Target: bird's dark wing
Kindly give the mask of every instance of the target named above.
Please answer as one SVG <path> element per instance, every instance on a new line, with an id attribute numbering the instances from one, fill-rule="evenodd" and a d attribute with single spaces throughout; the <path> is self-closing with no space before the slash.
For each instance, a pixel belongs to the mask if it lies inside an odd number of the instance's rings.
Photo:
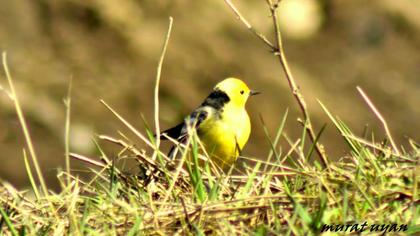
<path id="1" fill-rule="evenodd" d="M 171 128 L 164 131 L 162 131 L 160 136 L 161 140 L 166 140 L 169 138 L 165 137 L 168 136 L 174 139 L 178 139 L 181 135 L 181 132 L 185 124 L 184 122 L 183 122 Z M 165 135 L 167 136 L 163 135 L 163 134 L 167 134 Z"/>
<path id="2" fill-rule="evenodd" d="M 187 127 L 188 129 L 188 126 L 198 128 L 203 121 L 207 118 L 209 114 L 208 112 L 204 110 L 199 108 L 194 111 L 191 115 L 186 118 L 183 123 L 181 123 L 174 127 L 164 131 L 161 134 L 161 139 L 163 140 L 167 140 L 167 139 L 164 134 L 165 134 L 170 137 L 178 140 L 182 139 L 188 132 Z"/>
<path id="3" fill-rule="evenodd" d="M 200 125 L 209 115 L 209 109 L 214 109 L 220 117 L 220 112 L 223 108 L 226 103 L 230 101 L 229 96 L 224 92 L 218 89 L 216 89 L 206 98 L 199 108 L 198 108 L 189 116 L 185 119 L 183 123 L 181 123 L 174 127 L 164 131 L 161 134 L 161 140 L 168 140 L 163 134 L 165 134 L 170 137 L 179 140 L 186 135 L 188 125 L 191 127 L 195 126 L 198 129 Z"/>
<path id="4" fill-rule="evenodd" d="M 221 113 L 223 110 L 224 105 L 230 101 L 229 96 L 224 92 L 218 89 L 216 89 L 206 98 L 199 108 L 198 108 L 185 119 L 183 123 L 179 124 L 176 126 L 167 130 L 163 131 L 159 137 L 163 140 L 168 140 L 167 136 L 177 140 L 177 141 L 181 143 L 185 143 L 187 139 L 188 127 L 194 128 L 200 133 L 200 125 L 210 116 L 216 116 L 219 120 L 221 117 Z M 173 158 L 176 154 L 176 145 L 171 147 L 171 148 L 168 154 L 169 157 Z"/>
<path id="5" fill-rule="evenodd" d="M 165 134 L 170 137 L 175 139 L 179 142 L 181 143 L 185 143 L 187 139 L 188 130 L 188 126 L 192 127 L 196 127 L 197 131 L 198 130 L 200 125 L 209 115 L 209 113 L 203 109 L 198 108 L 189 116 L 184 120 L 184 122 L 174 127 L 162 132 L 160 136 L 162 140 L 167 140 L 167 138 L 164 134 Z M 168 154 L 168 157 L 172 158 L 176 155 L 175 151 L 176 149 L 176 145 L 173 145 L 170 150 Z"/>

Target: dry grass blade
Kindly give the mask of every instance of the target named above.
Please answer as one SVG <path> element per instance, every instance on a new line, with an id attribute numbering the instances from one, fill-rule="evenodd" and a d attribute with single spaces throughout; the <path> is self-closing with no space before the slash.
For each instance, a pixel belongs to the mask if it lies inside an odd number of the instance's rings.
<path id="1" fill-rule="evenodd" d="M 70 83 L 69 84 L 67 97 L 64 101 L 64 102 L 66 109 L 66 113 L 65 132 L 64 136 L 65 142 L 65 159 L 66 163 L 67 181 L 67 185 L 70 185 L 70 175 L 71 177 L 70 168 L 70 124 L 71 104 L 71 97 L 72 83 L 72 79 L 70 79 Z"/>
<path id="2" fill-rule="evenodd" d="M 156 150 L 159 150 L 160 144 L 160 135 L 159 108 L 159 87 L 160 81 L 163 62 L 166 52 L 170 37 L 172 29 L 173 22 L 173 18 L 171 16 L 169 19 L 169 24 L 166 36 L 162 50 L 157 69 L 156 77 L 156 81 L 154 93 L 154 101 L 155 99 L 154 108 L 155 132 L 156 136 Z M 155 151 L 152 158 L 155 161 L 158 154 L 158 151 Z"/>
<path id="3" fill-rule="evenodd" d="M 102 140 L 108 141 L 108 142 L 116 144 L 124 148 L 125 149 L 130 151 L 135 154 L 135 156 L 145 162 L 149 165 L 155 168 L 158 168 L 156 161 L 149 158 L 144 154 L 139 151 L 131 145 L 128 144 L 124 141 L 120 139 L 116 139 L 112 137 L 105 135 L 99 135 L 99 138 Z"/>
<path id="4" fill-rule="evenodd" d="M 103 168 L 107 167 L 107 165 L 101 162 L 93 160 L 93 159 L 79 154 L 73 153 L 69 153 L 69 156 L 75 159 L 82 161 L 91 165 L 92 165 Z"/>
<path id="5" fill-rule="evenodd" d="M 386 121 L 379 111 L 375 106 L 373 103 L 363 90 L 358 86 L 357 85 L 357 89 L 369 107 L 377 117 L 380 121 L 383 126 L 387 136 L 389 139 L 393 148 L 394 152 L 398 155 L 400 155 L 400 153 L 393 139 L 389 129 L 388 125 Z"/>
<path id="6" fill-rule="evenodd" d="M 132 125 L 127 121 L 119 114 L 105 102 L 106 101 L 101 100 L 101 103 L 109 110 L 127 127 L 138 137 L 146 144 L 150 147 L 155 149 L 155 145 L 152 143 L 140 132 Z M 159 150 L 155 150 L 159 152 L 159 156 L 160 154 L 166 161 L 170 161 L 170 159 L 163 153 Z"/>
<path id="7" fill-rule="evenodd" d="M 29 130 L 21 107 L 19 101 L 13 82 L 7 63 L 7 56 L 5 52 L 3 52 L 2 57 L 3 67 L 6 74 L 6 77 L 9 84 L 10 92 L 9 96 L 13 97 L 13 100 L 18 118 L 23 131 L 26 142 L 35 170 L 43 192 L 45 196 L 49 196 L 48 191 L 38 160 Z"/>

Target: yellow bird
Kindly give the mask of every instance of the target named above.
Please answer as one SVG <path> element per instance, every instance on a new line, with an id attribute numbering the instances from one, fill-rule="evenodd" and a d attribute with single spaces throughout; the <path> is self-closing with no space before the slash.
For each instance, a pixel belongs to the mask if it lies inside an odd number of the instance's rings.
<path id="1" fill-rule="evenodd" d="M 195 127 L 198 136 L 210 157 L 220 168 L 225 169 L 229 168 L 236 160 L 241 151 L 247 142 L 251 131 L 251 125 L 249 117 L 245 107 L 248 98 L 259 93 L 249 89 L 247 85 L 239 79 L 235 78 L 227 78 L 216 85 L 213 90 L 199 107 L 194 110 L 181 124 L 162 132 L 161 139 L 166 139 L 164 134 L 183 143 L 188 139 L 188 127 Z M 171 156 L 175 147 L 173 147 L 170 152 Z"/>

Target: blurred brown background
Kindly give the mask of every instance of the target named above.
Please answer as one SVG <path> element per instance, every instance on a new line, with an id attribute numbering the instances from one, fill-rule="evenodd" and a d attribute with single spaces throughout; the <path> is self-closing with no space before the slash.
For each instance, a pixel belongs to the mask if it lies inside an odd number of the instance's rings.
<path id="1" fill-rule="evenodd" d="M 187 114 L 198 105 L 216 83 L 227 76 L 237 76 L 264 94 L 254 98 L 247 105 L 253 121 L 253 134 L 245 151 L 246 155 L 264 158 L 269 150 L 259 117 L 263 117 L 271 136 L 274 136 L 285 110 L 289 108 L 290 112 L 285 132 L 293 139 L 298 139 L 302 129 L 296 121 L 299 114 L 277 60 L 258 39 L 247 31 L 222 0 L 189 1 L 139 0 L 50 0 L 0 0 L 0 50 L 8 53 L 9 63 L 44 173 L 51 186 L 58 186 L 55 177 L 58 167 L 64 167 L 64 141 L 65 107 L 63 103 L 70 78 L 73 78 L 72 107 L 72 151 L 92 156 L 97 153 L 92 140 L 97 133 L 117 135 L 117 130 L 129 133 L 98 101 L 104 99 L 140 130 L 144 130 L 141 113 L 153 128 L 153 88 L 157 64 L 170 16 L 174 16 L 174 27 L 163 69 L 160 98 L 161 126 L 165 128 L 178 123 Z M 359 85 L 366 91 L 386 118 L 398 144 L 407 145 L 407 137 L 419 139 L 420 95 L 420 1 L 412 0 L 336 0 L 284 0 L 281 4 L 281 20 L 286 51 L 293 73 L 306 99 L 317 130 L 325 123 L 329 123 L 322 139 L 331 158 L 341 157 L 347 149 L 315 99 L 321 100 L 333 113 L 345 120 L 357 134 L 361 134 L 366 123 L 379 141 L 384 137 L 379 123 L 354 88 Z M 25 142 L 11 102 L 4 93 L 0 93 L 0 178 L 23 187 L 28 183 L 23 162 L 22 152 Z M 234 1 L 247 19 L 259 30 L 273 40 L 271 19 L 264 1 Z M 73 170 L 80 170 L 84 164 L 72 160 Z M 7 84 L 2 69 L 0 83 L 5 88 Z M 283 151 L 290 147 L 283 143 Z"/>

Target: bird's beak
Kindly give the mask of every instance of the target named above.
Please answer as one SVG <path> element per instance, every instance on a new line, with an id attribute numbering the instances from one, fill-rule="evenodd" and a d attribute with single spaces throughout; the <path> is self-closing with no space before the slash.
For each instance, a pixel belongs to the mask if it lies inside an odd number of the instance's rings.
<path id="1" fill-rule="evenodd" d="M 253 90 L 250 91 L 250 96 L 252 96 L 256 95 L 261 94 L 261 92 Z"/>

